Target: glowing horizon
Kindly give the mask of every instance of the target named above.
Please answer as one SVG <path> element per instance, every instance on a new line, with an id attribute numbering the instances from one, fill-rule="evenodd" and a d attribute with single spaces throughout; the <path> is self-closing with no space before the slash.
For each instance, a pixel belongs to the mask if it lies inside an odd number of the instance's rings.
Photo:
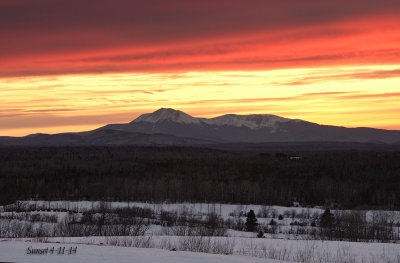
<path id="1" fill-rule="evenodd" d="M 7 93 L 6 88 L 7 84 L 0 83 L 3 98 L 7 98 L 7 102 L 0 106 L 1 118 L 8 121 L 0 124 L 1 135 L 24 135 L 40 132 L 48 133 L 89 130 L 110 123 L 126 123 L 143 114 L 165 107 L 181 110 L 195 117 L 213 117 L 228 113 L 243 114 L 273 114 L 288 118 L 301 119 L 322 124 L 352 127 L 370 127 L 392 129 L 398 129 L 400 107 L 399 103 L 400 93 L 397 88 L 400 84 L 400 77 L 390 76 L 386 78 L 370 79 L 371 74 L 382 74 L 396 71 L 400 66 L 323 68 L 241 72 L 193 72 L 174 74 L 126 74 L 74 75 L 53 77 L 17 78 L 2 80 L 6 83 L 12 82 L 14 88 Z M 33 87 L 41 92 L 31 93 L 28 101 L 22 96 L 31 91 Z M 387 86 L 376 93 L 375 85 Z M 344 87 L 332 92 L 332 87 L 337 87 L 339 83 Z M 22 109 L 26 104 L 30 105 L 29 109 Z M 242 95 L 245 86 L 247 96 Z"/>

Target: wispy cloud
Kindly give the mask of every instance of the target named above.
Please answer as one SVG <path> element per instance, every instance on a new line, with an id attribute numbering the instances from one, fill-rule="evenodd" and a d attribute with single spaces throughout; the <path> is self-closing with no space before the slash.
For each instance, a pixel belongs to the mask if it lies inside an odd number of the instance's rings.
<path id="1" fill-rule="evenodd" d="M 17 1 L 3 0 L 0 4 L 0 33 L 3 37 L 0 43 L 0 57 L 1 77 L 20 76 L 122 72 L 166 72 L 216 70 L 256 70 L 310 66 L 315 65 L 352 65 L 359 64 L 400 63 L 398 43 L 400 36 L 399 1 L 357 0 L 320 1 L 314 0 L 299 1 L 252 0 L 216 1 L 206 0 L 201 2 L 172 0 L 167 2 L 162 0 L 143 1 L 111 0 L 92 1 L 64 0 Z"/>
<path id="2" fill-rule="evenodd" d="M 254 98 L 232 99 L 209 100 L 205 100 L 187 101 L 180 104 L 187 105 L 196 105 L 219 104 L 230 104 L 253 103 L 261 103 L 265 102 L 272 103 L 277 103 L 287 101 L 306 101 L 313 100 L 319 98 L 329 102 L 329 100 L 334 101 L 352 100 L 356 99 L 358 100 L 367 99 L 386 99 L 393 98 L 395 99 L 400 98 L 400 92 L 388 93 L 379 93 L 373 94 L 358 92 L 322 92 L 318 93 L 306 93 L 294 96 L 282 97 L 276 97 Z"/>
<path id="3" fill-rule="evenodd" d="M 312 76 L 302 76 L 299 78 L 292 79 L 286 82 L 275 82 L 275 84 L 280 85 L 290 85 L 294 86 L 303 85 L 307 85 L 319 82 L 334 81 L 353 81 L 363 79 L 377 79 L 396 78 L 400 78 L 400 69 L 376 70 L 367 70 L 354 70 L 354 72 L 348 73 L 341 73 L 331 74 L 333 73 L 325 74 L 316 74 Z"/>

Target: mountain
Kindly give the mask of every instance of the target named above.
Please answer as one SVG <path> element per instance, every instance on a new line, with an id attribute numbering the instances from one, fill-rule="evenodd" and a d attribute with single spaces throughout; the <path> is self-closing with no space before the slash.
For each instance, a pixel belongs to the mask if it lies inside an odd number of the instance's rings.
<path id="1" fill-rule="evenodd" d="M 113 124 L 102 127 L 98 130 L 105 130 L 109 129 L 132 132 L 137 132 L 149 134 L 158 133 L 213 141 L 223 143 L 232 143 L 243 142 L 250 143 L 273 142 L 350 142 L 373 143 L 383 143 L 392 144 L 397 143 L 400 139 L 400 131 L 394 131 L 369 128 L 351 128 L 323 125 L 318 124 L 296 119 L 290 119 L 272 115 L 255 114 L 251 115 L 241 115 L 229 114 L 210 119 L 202 118 L 195 118 L 179 110 L 162 108 L 152 113 L 142 115 L 130 123 L 124 124 Z"/>
<path id="2" fill-rule="evenodd" d="M 400 131 L 394 131 L 369 128 L 350 128 L 322 125 L 301 120 L 284 118 L 279 116 L 262 114 L 242 115 L 229 114 L 213 118 L 196 118 L 178 110 L 162 108 L 154 112 L 141 115 L 130 123 L 122 124 L 110 124 L 91 131 L 76 133 L 64 133 L 51 135 L 47 134 L 36 134 L 23 137 L 0 137 L 0 146 L 18 145 L 23 146 L 69 146 L 114 145 L 139 145 L 143 146 L 170 145 L 178 146 L 197 145 L 207 146 L 214 145 L 224 145 L 223 147 L 230 148 L 230 144 L 242 145 L 255 144 L 261 145 L 267 143 L 302 143 L 307 142 L 320 143 L 349 142 L 353 143 L 384 144 L 398 145 L 400 141 Z"/>
<path id="3" fill-rule="evenodd" d="M 85 134 L 69 133 L 56 134 L 52 135 L 46 134 L 36 134 L 23 137 L 0 137 L 0 146 L 91 146 L 124 145 L 153 146 L 163 145 L 168 146 L 204 145 L 214 143 L 209 141 L 190 138 L 178 137 L 166 134 L 148 134 L 115 130 L 99 130 L 94 132 L 90 132 Z"/>

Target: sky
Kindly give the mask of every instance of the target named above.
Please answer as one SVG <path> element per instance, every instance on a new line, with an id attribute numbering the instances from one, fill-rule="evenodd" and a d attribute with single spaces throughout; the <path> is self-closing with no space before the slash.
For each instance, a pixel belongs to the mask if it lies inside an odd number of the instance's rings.
<path id="1" fill-rule="evenodd" d="M 400 15 L 400 0 L 338 0 L 334 1 L 306 0 L 201 0 L 145 0 L 0 0 L 0 136 L 21 136 L 34 133 L 54 133 L 90 130 L 109 123 L 126 123 L 145 113 L 164 107 L 179 109 L 195 117 L 213 117 L 229 113 L 244 114 L 272 114 L 324 124 L 351 127 L 369 127 L 400 130 Z"/>

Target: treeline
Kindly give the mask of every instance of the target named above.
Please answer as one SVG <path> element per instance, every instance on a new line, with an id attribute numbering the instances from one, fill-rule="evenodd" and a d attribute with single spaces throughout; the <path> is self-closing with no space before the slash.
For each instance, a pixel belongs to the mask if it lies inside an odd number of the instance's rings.
<path id="1" fill-rule="evenodd" d="M 0 238 L 48 237 L 111 236 L 144 236 L 151 227 L 155 225 L 159 226 L 158 233 L 151 232 L 156 235 L 171 236 L 227 236 L 227 229 L 252 232 L 260 238 L 265 237 L 264 234 L 271 236 L 276 234 L 297 237 L 295 238 L 318 240 L 322 239 L 361 242 L 396 242 L 400 240 L 400 223 L 387 216 L 387 212 L 379 211 L 373 212 L 368 219 L 366 213 L 361 211 L 347 211 L 337 210 L 333 213 L 327 208 L 324 213 L 312 215 L 308 212 L 297 214 L 295 210 L 287 211 L 279 215 L 263 206 L 256 214 L 254 210 L 235 212 L 229 217 L 225 218 L 212 211 L 206 214 L 199 213 L 189 209 L 163 210 L 154 210 L 149 207 L 112 207 L 110 203 L 101 202 L 99 206 L 81 209 L 71 208 L 65 203 L 61 209 L 54 209 L 49 205 L 40 205 L 17 202 L 3 207 L 5 213 L 0 213 Z M 64 211 L 64 215 L 57 215 L 53 213 Z M 260 219 L 268 217 L 268 220 L 258 220 L 256 216 Z"/>
<path id="2" fill-rule="evenodd" d="M 9 205 L 5 207 L 5 214 L 0 214 L 0 238 L 48 237 L 112 236 L 144 236 L 153 224 L 162 227 L 162 235 L 185 236 L 226 236 L 227 225 L 221 216 L 214 213 L 209 213 L 205 217 L 196 215 L 190 211 L 168 211 L 162 210 L 158 213 L 150 208 L 133 207 L 115 208 L 111 208 L 111 206 L 103 206 L 86 210 L 79 212 L 65 209 L 66 215 L 59 221 L 56 215 L 48 215 L 42 212 L 55 211 L 50 209 L 45 209 L 37 207 L 39 211 L 26 206 Z"/>
<path id="3" fill-rule="evenodd" d="M 333 214 L 327 209 L 322 215 L 319 222 L 320 228 L 314 233 L 312 233 L 314 237 L 332 240 L 349 241 L 357 242 L 362 241 L 374 241 L 385 242 L 396 241 L 400 239 L 399 224 L 390 221 L 385 213 L 380 212 L 374 213 L 373 217 L 368 222 L 365 214 L 359 211 L 337 211 Z"/>
<path id="4" fill-rule="evenodd" d="M 16 147 L 14 148 L 0 148 L 0 204 L 8 204 L 18 200 L 24 200 L 34 198 L 46 200 L 93 200 L 122 201 L 219 202 L 226 203 L 292 205 L 294 200 L 303 205 L 321 205 L 351 209 L 400 209 L 400 152 L 310 152 L 294 153 L 286 152 L 270 153 L 228 152 L 208 149 L 167 147 L 159 148 L 123 147 L 55 147 L 46 148 Z"/>

